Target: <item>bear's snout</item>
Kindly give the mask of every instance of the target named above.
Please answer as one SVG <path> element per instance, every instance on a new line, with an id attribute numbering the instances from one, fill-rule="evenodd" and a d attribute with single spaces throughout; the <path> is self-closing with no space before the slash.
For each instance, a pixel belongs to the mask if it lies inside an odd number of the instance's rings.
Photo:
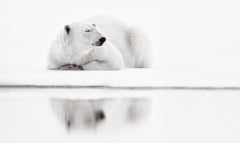
<path id="1" fill-rule="evenodd" d="M 105 37 L 101 37 L 99 40 L 102 45 L 106 40 L 106 38 Z"/>
<path id="2" fill-rule="evenodd" d="M 105 37 L 101 37 L 96 43 L 96 46 L 102 46 L 106 40 L 106 38 Z"/>
<path id="3" fill-rule="evenodd" d="M 105 37 L 101 37 L 101 38 L 96 41 L 96 42 L 91 45 L 95 46 L 102 46 L 106 40 L 106 38 Z"/>

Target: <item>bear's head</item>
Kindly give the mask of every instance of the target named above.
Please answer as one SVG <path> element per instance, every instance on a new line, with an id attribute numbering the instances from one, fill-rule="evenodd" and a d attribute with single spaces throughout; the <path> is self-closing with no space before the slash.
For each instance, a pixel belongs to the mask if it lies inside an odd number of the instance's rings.
<path id="1" fill-rule="evenodd" d="M 95 24 L 88 24 L 74 23 L 76 24 L 66 25 L 65 24 L 64 30 L 65 44 L 70 47 L 74 47 L 79 48 L 93 46 L 102 46 L 106 39 L 97 29 Z"/>

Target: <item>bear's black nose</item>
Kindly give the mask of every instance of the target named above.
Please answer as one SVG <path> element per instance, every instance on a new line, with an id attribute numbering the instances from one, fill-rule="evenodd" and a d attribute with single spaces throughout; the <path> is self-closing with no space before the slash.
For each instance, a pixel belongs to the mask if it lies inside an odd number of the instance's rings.
<path id="1" fill-rule="evenodd" d="M 69 25 L 65 25 L 64 30 L 65 28 L 66 33 L 69 34 L 71 29 Z"/>
<path id="2" fill-rule="evenodd" d="M 106 38 L 105 37 L 101 37 L 99 40 L 101 44 L 102 45 L 106 40 Z"/>

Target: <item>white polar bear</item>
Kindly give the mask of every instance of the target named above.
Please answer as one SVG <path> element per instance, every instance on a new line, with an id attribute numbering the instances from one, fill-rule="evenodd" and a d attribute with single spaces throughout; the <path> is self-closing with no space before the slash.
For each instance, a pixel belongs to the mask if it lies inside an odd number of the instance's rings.
<path id="1" fill-rule="evenodd" d="M 149 44 L 148 39 L 144 34 L 140 32 L 135 28 L 128 26 L 117 20 L 111 17 L 101 17 L 97 16 L 83 21 L 78 23 L 74 23 L 66 26 L 64 28 L 53 42 L 49 53 L 48 62 L 48 69 L 58 69 L 62 70 L 71 69 L 98 70 L 118 70 L 124 68 L 140 68 L 149 67 L 150 63 L 149 56 L 150 48 Z"/>

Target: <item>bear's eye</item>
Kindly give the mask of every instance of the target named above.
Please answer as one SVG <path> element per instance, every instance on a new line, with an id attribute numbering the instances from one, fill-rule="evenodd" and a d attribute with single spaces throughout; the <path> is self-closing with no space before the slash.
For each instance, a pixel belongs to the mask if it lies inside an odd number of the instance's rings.
<path id="1" fill-rule="evenodd" d="M 96 27 L 96 24 L 92 24 L 92 26 Z"/>
<path id="2" fill-rule="evenodd" d="M 89 29 L 85 30 L 85 32 L 92 32 L 90 31 L 92 30 Z"/>

